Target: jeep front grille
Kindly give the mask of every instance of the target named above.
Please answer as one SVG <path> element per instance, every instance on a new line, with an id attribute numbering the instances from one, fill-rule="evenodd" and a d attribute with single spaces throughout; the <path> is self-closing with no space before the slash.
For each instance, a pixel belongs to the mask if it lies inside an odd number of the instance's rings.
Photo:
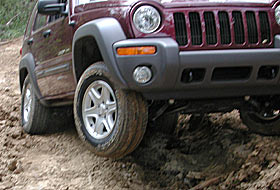
<path id="1" fill-rule="evenodd" d="M 177 43 L 181 46 L 187 46 L 212 47 L 222 45 L 229 48 L 234 45 L 238 45 L 244 48 L 259 47 L 265 47 L 271 44 L 271 33 L 269 17 L 267 11 L 248 11 L 244 12 L 235 10 L 229 11 L 214 11 L 187 11 L 177 12 L 173 14 L 174 18 L 175 36 Z M 188 30 L 190 33 L 188 36 Z"/>

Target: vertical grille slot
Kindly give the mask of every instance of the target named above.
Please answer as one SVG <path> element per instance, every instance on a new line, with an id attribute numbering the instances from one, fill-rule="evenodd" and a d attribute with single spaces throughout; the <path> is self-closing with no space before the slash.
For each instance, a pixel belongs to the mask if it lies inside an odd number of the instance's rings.
<path id="1" fill-rule="evenodd" d="M 201 45 L 202 43 L 202 34 L 201 23 L 199 13 L 195 12 L 190 12 L 189 15 L 190 22 L 191 36 L 192 45 Z"/>
<path id="2" fill-rule="evenodd" d="M 257 43 L 258 41 L 258 34 L 256 22 L 255 13 L 251 11 L 247 11 L 246 14 L 247 25 L 248 33 L 248 39 L 249 43 Z"/>
<path id="3" fill-rule="evenodd" d="M 227 12 L 221 11 L 223 12 L 219 12 L 218 14 L 220 26 L 220 32 L 221 40 L 221 44 L 227 44 L 231 43 L 231 33 L 230 28 L 229 17 Z"/>
<path id="4" fill-rule="evenodd" d="M 259 12 L 259 19 L 260 23 L 261 41 L 262 42 L 265 44 L 271 42 L 270 31 L 271 33 L 270 29 L 268 16 L 266 12 Z"/>
<path id="5" fill-rule="evenodd" d="M 214 17 L 214 14 L 211 12 L 205 12 L 204 15 L 205 24 L 206 34 L 206 40 L 208 44 L 212 44 L 212 45 L 217 43 L 217 42 L 216 25 Z"/>
<path id="6" fill-rule="evenodd" d="M 188 42 L 187 36 L 186 25 L 185 17 L 184 13 L 174 13 L 174 17 L 175 31 L 176 39 L 177 43 L 181 46 L 186 45 Z"/>
<path id="7" fill-rule="evenodd" d="M 244 26 L 242 18 L 242 16 L 241 12 L 234 11 L 232 14 L 234 21 L 234 27 L 235 43 L 238 44 L 243 44 L 245 42 L 244 31 Z"/>

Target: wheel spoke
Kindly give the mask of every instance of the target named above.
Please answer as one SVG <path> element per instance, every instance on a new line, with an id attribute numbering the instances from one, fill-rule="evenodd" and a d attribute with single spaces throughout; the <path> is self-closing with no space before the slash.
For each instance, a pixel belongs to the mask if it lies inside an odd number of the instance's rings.
<path id="1" fill-rule="evenodd" d="M 95 132 L 98 132 L 96 133 L 102 135 L 104 127 L 103 122 L 104 119 L 99 117 L 96 121 L 95 128 Z"/>
<path id="2" fill-rule="evenodd" d="M 85 109 L 85 113 L 86 117 L 97 117 L 100 112 L 100 108 L 97 108 L 95 105 L 94 107 L 88 108 Z"/>
<path id="3" fill-rule="evenodd" d="M 31 97 L 29 97 L 28 102 L 28 107 L 32 106 L 31 105 L 32 100 Z"/>
<path id="4" fill-rule="evenodd" d="M 25 99 L 24 102 L 24 108 L 27 109 L 25 108 L 29 107 L 29 100 Z"/>
<path id="5" fill-rule="evenodd" d="M 30 91 L 27 87 L 26 92 L 26 96 L 29 96 L 30 92 Z"/>
<path id="6" fill-rule="evenodd" d="M 89 123 L 90 126 L 92 131 L 93 131 L 93 134 L 96 130 L 96 122 L 95 124 L 93 123 Z M 96 118 L 97 121 L 98 117 L 98 115 Z"/>
<path id="7" fill-rule="evenodd" d="M 29 104 L 31 100 L 29 99 L 31 99 L 30 94 L 30 90 L 28 89 L 27 88 L 24 100 L 24 107 L 27 107 Z"/>
<path id="8" fill-rule="evenodd" d="M 109 132 L 110 132 L 112 128 L 111 127 L 105 118 L 103 121 L 103 125 L 104 125 L 108 133 Z"/>
<path id="9" fill-rule="evenodd" d="M 108 107 L 108 113 L 112 113 L 112 112 L 116 111 L 116 104 L 115 103 L 107 105 Z"/>
<path id="10" fill-rule="evenodd" d="M 27 87 L 25 92 L 23 106 L 23 116 L 24 122 L 28 122 L 31 108 L 31 104 L 32 100 L 30 87 Z"/>
<path id="11" fill-rule="evenodd" d="M 114 120 L 115 120 L 113 116 L 113 114 L 108 113 L 106 116 L 106 120 L 111 130 L 114 126 Z"/>
<path id="12" fill-rule="evenodd" d="M 88 94 L 89 95 L 91 100 L 92 100 L 94 104 L 97 104 L 99 101 L 101 97 L 101 96 L 97 90 L 93 88 L 91 88 Z"/>
<path id="13" fill-rule="evenodd" d="M 110 94 L 109 90 L 105 87 L 102 87 L 102 89 L 101 96 L 104 102 L 105 103 L 110 102 Z"/>

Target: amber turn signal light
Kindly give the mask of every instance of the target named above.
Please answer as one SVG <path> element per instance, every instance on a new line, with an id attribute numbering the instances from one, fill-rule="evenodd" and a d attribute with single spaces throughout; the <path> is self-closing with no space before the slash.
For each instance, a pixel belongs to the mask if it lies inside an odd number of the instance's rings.
<path id="1" fill-rule="evenodd" d="M 155 54 L 156 52 L 156 47 L 154 46 L 143 46 L 139 47 L 125 47 L 117 48 L 117 54 L 120 55 L 148 55 Z"/>

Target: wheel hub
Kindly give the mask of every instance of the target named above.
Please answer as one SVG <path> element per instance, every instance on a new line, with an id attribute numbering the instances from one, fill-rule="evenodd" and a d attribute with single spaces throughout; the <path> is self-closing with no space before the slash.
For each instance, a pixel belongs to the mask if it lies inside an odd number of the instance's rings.
<path id="1" fill-rule="evenodd" d="M 253 109 L 254 110 L 250 111 L 254 116 L 261 120 L 267 121 L 271 121 L 276 119 L 280 117 L 280 110 L 279 110 L 273 106 L 274 104 L 272 100 L 270 100 L 267 96 L 266 98 L 264 97 L 265 98 L 252 100 L 250 102 Z M 268 101 L 269 100 L 271 101 Z"/>
<path id="2" fill-rule="evenodd" d="M 279 115 L 279 110 L 268 110 L 270 111 L 265 111 L 260 113 L 256 113 L 256 114 L 260 119 L 267 120 L 273 120 L 279 117 L 280 113 Z"/>
<path id="3" fill-rule="evenodd" d="M 31 89 L 29 84 L 26 88 L 24 96 L 23 109 L 23 119 L 24 123 L 27 123 L 29 120 L 31 108 L 32 99 L 31 94 Z"/>
<path id="4" fill-rule="evenodd" d="M 106 113 L 107 109 L 106 105 L 105 104 L 101 104 L 100 106 L 101 110 L 100 109 L 101 115 L 104 115 Z"/>
<path id="5" fill-rule="evenodd" d="M 102 139 L 107 137 L 112 131 L 115 125 L 116 120 L 117 116 L 117 105 L 115 95 L 113 90 L 107 82 L 101 80 L 97 80 L 90 84 L 85 93 L 82 104 L 82 112 L 84 124 L 86 129 L 91 136 L 97 139 Z"/>

